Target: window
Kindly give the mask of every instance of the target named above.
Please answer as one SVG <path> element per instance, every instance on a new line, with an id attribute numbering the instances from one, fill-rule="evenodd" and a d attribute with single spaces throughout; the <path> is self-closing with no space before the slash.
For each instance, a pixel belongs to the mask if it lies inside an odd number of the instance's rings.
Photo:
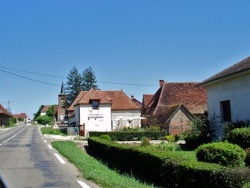
<path id="1" fill-rule="evenodd" d="M 231 121 L 231 111 L 230 100 L 225 100 L 227 101 L 223 101 L 219 102 L 221 103 L 221 113 L 222 121 L 225 122 Z"/>
<path id="2" fill-rule="evenodd" d="M 92 101 L 92 106 L 95 110 L 96 109 L 99 107 L 99 101 Z"/>

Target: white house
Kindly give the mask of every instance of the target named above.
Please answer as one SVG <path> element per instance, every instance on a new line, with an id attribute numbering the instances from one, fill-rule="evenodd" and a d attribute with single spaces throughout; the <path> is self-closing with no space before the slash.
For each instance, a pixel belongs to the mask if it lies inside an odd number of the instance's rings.
<path id="1" fill-rule="evenodd" d="M 80 126 L 80 133 L 84 136 L 88 136 L 88 131 L 111 131 L 125 127 L 141 127 L 140 107 L 133 102 L 123 91 L 103 91 L 92 89 L 88 91 L 82 91 L 68 109 L 69 117 L 69 125 L 76 126 Z"/>
<path id="2" fill-rule="evenodd" d="M 202 85 L 205 85 L 207 89 L 208 101 L 208 116 L 211 121 L 213 116 L 218 117 L 221 124 L 221 130 L 217 132 L 219 137 L 223 136 L 223 131 L 222 127 L 224 122 L 230 122 L 238 120 L 250 120 L 250 57 L 245 59 L 222 71 L 209 78 L 202 82 Z"/>

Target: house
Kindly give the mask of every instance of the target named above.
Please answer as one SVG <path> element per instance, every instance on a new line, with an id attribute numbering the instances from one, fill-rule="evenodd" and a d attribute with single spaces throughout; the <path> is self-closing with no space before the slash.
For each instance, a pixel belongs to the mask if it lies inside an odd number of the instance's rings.
<path id="1" fill-rule="evenodd" d="M 57 118 L 58 114 L 58 105 L 44 105 L 40 113 L 40 116 L 46 115 L 47 111 L 53 106 L 54 106 L 54 109 L 53 114 L 54 118 Z"/>
<path id="2" fill-rule="evenodd" d="M 119 129 L 126 127 L 141 127 L 140 107 L 136 104 L 122 91 L 103 91 L 92 89 L 88 91 L 81 91 L 80 93 L 72 104 L 67 110 L 69 115 L 69 126 L 78 126 L 82 127 L 83 136 L 88 136 L 88 131 L 111 131 Z"/>
<path id="3" fill-rule="evenodd" d="M 18 114 L 13 114 L 13 119 L 14 117 L 17 121 L 18 122 L 21 118 L 24 122 L 28 122 L 28 120 L 29 120 L 27 115 L 25 114 L 27 113 L 22 113 Z"/>
<path id="4" fill-rule="evenodd" d="M 57 121 L 62 122 L 64 119 L 66 115 L 66 111 L 64 105 L 66 98 L 65 90 L 63 81 L 62 83 L 60 93 L 58 96 L 58 104 L 56 105 L 43 105 L 43 107 L 40 112 L 40 116 L 46 115 L 47 112 L 51 106 L 54 106 L 54 110 L 53 115 L 55 119 L 55 121 Z"/>
<path id="5" fill-rule="evenodd" d="M 131 100 L 137 105 L 141 108 L 142 107 L 142 103 L 133 96 L 135 95 L 131 95 Z"/>
<path id="6" fill-rule="evenodd" d="M 198 117 L 205 114 L 207 107 L 207 96 L 205 87 L 199 86 L 197 82 L 190 82 L 170 83 L 160 80 L 159 83 L 160 87 L 157 91 L 153 96 L 145 95 L 143 101 L 142 116 L 147 118 L 143 125 L 159 125 L 163 128 L 167 130 L 169 133 L 174 135 L 183 133 L 185 131 L 189 128 L 189 123 L 194 117 Z M 150 102 L 147 101 L 151 98 Z"/>
<path id="7" fill-rule="evenodd" d="M 9 124 L 9 118 L 12 117 L 11 113 L 9 113 L 0 103 L 0 124 L 1 128 L 3 126 L 8 126 Z"/>
<path id="8" fill-rule="evenodd" d="M 216 135 L 219 137 L 223 137 L 224 132 L 223 129 L 223 124 L 229 122 L 240 120 L 250 120 L 250 104 L 249 100 L 250 88 L 250 57 L 248 57 L 233 65 L 205 80 L 201 84 L 207 88 L 208 98 L 208 117 L 211 121 L 213 117 L 218 118 L 221 123 L 220 128 Z"/>

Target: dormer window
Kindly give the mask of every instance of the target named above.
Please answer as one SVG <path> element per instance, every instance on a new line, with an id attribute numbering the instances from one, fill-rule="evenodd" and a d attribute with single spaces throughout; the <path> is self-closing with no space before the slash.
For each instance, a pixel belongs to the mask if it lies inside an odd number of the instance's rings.
<path id="1" fill-rule="evenodd" d="M 99 101 L 97 100 L 93 100 L 92 103 L 92 108 L 94 109 L 98 109 L 99 107 Z"/>

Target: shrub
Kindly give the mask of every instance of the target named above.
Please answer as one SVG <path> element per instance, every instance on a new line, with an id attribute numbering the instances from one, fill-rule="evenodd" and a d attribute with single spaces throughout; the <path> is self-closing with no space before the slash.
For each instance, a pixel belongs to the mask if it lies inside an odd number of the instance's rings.
<path id="1" fill-rule="evenodd" d="M 194 152 L 184 152 L 180 151 L 176 152 L 168 152 L 151 147 L 134 147 L 124 144 L 119 144 L 114 142 L 110 142 L 96 137 L 89 137 L 88 142 L 89 147 L 92 154 L 106 162 L 111 162 L 112 165 L 117 164 L 116 168 L 123 167 L 127 168 L 126 174 L 133 172 L 133 175 L 137 175 L 150 182 L 155 183 L 155 187 L 201 187 L 208 188 L 213 187 L 236 188 L 241 188 L 246 183 L 250 181 L 250 168 L 230 168 L 222 166 L 218 164 L 213 164 L 197 161 Z M 194 154 L 192 158 L 189 154 Z"/>
<path id="2" fill-rule="evenodd" d="M 160 144 L 152 146 L 155 147 L 157 149 L 167 151 L 177 151 L 181 150 L 181 148 L 179 144 L 173 143 L 165 143 L 164 141 L 160 143 Z"/>
<path id="3" fill-rule="evenodd" d="M 175 142 L 175 136 L 173 135 L 167 135 L 166 138 L 167 141 L 171 142 Z"/>
<path id="4" fill-rule="evenodd" d="M 111 139 L 109 135 L 105 134 L 106 135 L 102 135 L 99 137 L 108 141 L 111 141 Z"/>
<path id="5" fill-rule="evenodd" d="M 150 144 L 150 139 L 146 137 L 143 137 L 141 140 L 141 146 L 146 147 L 144 146 L 149 146 Z"/>
<path id="6" fill-rule="evenodd" d="M 226 137 L 229 142 L 236 144 L 240 146 L 245 149 L 250 147 L 250 128 L 237 128 L 233 130 L 226 136 L 228 137 Z"/>
<path id="7" fill-rule="evenodd" d="M 184 139 L 186 143 L 185 145 L 187 149 L 192 150 L 196 149 L 199 146 L 203 144 L 205 144 L 211 142 L 211 138 L 208 136 L 204 136 L 198 133 L 192 132 L 185 134 L 185 139 Z"/>
<path id="8" fill-rule="evenodd" d="M 250 166 L 250 148 L 246 148 L 245 152 L 246 150 L 246 159 L 245 160 L 246 166 Z"/>
<path id="9" fill-rule="evenodd" d="M 241 167 L 245 166 L 245 162 L 244 161 L 246 157 L 246 153 L 242 148 L 235 144 L 233 144 L 226 142 L 218 142 L 214 143 L 210 143 L 199 146 L 196 151 L 197 160 L 205 162 L 216 163 L 226 166 L 233 167 L 237 167 L 235 166 Z"/>
<path id="10" fill-rule="evenodd" d="M 226 137 L 232 130 L 233 130 L 237 128 L 245 128 L 250 126 L 250 122 L 249 120 L 243 121 L 242 120 L 238 120 L 231 123 L 227 123 L 224 127 Z"/>
<path id="11" fill-rule="evenodd" d="M 100 137 L 100 135 L 105 134 L 109 135 L 111 139 L 111 140 L 122 141 L 128 141 L 141 140 L 142 137 L 146 137 L 152 140 L 155 140 L 166 135 L 166 131 L 118 131 L 102 132 L 98 132 L 94 131 L 96 132 L 89 132 L 89 137 Z"/>

